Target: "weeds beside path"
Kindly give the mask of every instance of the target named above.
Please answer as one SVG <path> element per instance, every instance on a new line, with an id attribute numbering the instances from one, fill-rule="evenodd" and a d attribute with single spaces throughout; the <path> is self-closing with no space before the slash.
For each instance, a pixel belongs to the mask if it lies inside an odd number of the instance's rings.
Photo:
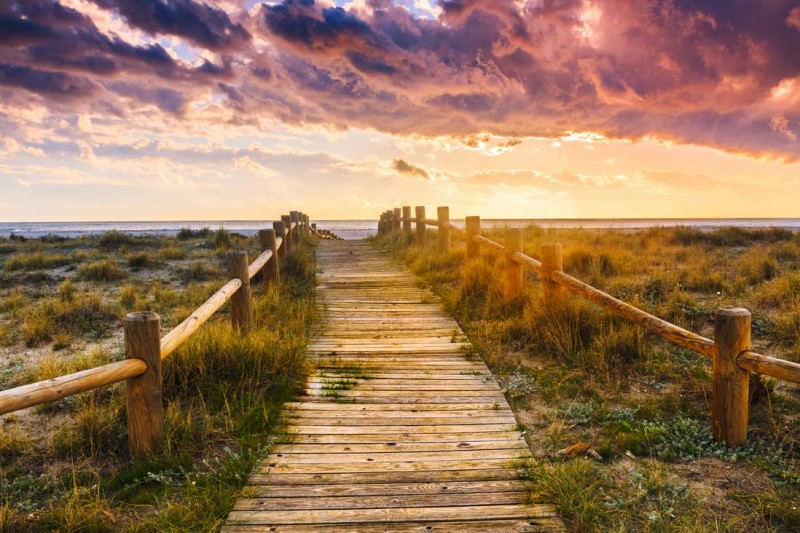
<path id="1" fill-rule="evenodd" d="M 485 251 L 479 259 L 467 260 L 460 236 L 453 235 L 454 245 L 449 253 L 438 252 L 435 238 L 422 250 L 403 234 L 374 240 L 433 287 L 503 386 L 537 460 L 524 474 L 533 481 L 531 496 L 535 502 L 553 503 L 574 531 L 797 531 L 800 527 L 800 397 L 798 386 L 758 377 L 752 377 L 749 445 L 735 450 L 713 441 L 710 430 L 710 361 L 652 336 L 582 300 L 567 298 L 557 306 L 542 307 L 539 281 L 529 272 L 522 295 L 511 302 L 503 300 L 503 258 Z M 555 241 L 563 243 L 565 271 L 634 305 L 709 337 L 714 309 L 728 304 L 749 307 L 753 313 L 755 348 L 798 362 L 800 355 L 800 236 L 780 229 L 751 231 L 729 228 L 706 233 L 686 228 L 648 230 L 636 233 L 587 230 L 545 230 L 533 226 L 524 230 L 524 250 L 535 258 L 543 242 Z M 502 229 L 487 235 L 502 243 Z M 588 446 L 597 457 L 586 457 Z"/>
<path id="2" fill-rule="evenodd" d="M 307 372 L 303 351 L 314 320 L 314 249 L 301 244 L 283 265 L 282 284 L 269 290 L 255 289 L 255 325 L 248 335 L 233 331 L 226 311 L 203 327 L 163 363 L 166 444 L 164 452 L 146 461 L 132 461 L 127 451 L 124 386 L 116 385 L 66 399 L 56 405 L 44 406 L 25 418 L 7 414 L 0 422 L 0 531 L 206 531 L 218 529 L 241 490 L 253 465 L 266 454 L 283 403 L 302 390 Z M 144 287 L 140 284 L 125 285 L 115 292 L 117 300 L 75 291 L 69 275 L 53 297 L 12 291 L 2 301 L 4 310 L 15 308 L 14 298 L 22 300 L 14 315 L 0 316 L 8 322 L 33 320 L 34 314 L 45 325 L 57 323 L 59 306 L 90 305 L 116 316 L 145 305 L 164 315 L 170 323 L 178 320 L 209 291 L 190 279 L 184 289 L 175 289 L 166 284 Z M 124 276 L 104 274 L 118 268 L 75 269 L 81 278 L 107 283 L 163 261 L 181 260 L 188 256 L 209 266 L 190 239 L 221 239 L 218 234 L 188 235 L 158 243 L 157 250 L 122 251 L 131 269 Z M 96 350 L 82 356 L 45 358 L 43 362 L 2 368 L 3 387 L 117 359 L 121 354 L 117 350 Z M 134 247 L 141 242 L 123 235 L 118 238 L 106 237 L 100 244 L 107 248 Z M 54 336 L 45 328 L 39 337 L 22 337 L 31 344 L 52 343 Z M 35 423 L 53 431 L 33 439 L 26 428 Z M 231 245 L 233 238 L 228 234 L 222 243 L 213 242 L 210 255 Z M 111 325 L 104 315 L 98 318 L 98 335 L 102 337 Z M 202 281 L 214 286 L 220 271 L 212 267 Z M 69 344 L 85 331 L 77 329 L 62 341 Z M 12 262 L 12 271 L 34 263 L 30 260 Z M 68 251 L 63 253 L 73 265 L 83 260 Z M 195 275 L 199 270 L 190 266 L 187 270 Z"/>

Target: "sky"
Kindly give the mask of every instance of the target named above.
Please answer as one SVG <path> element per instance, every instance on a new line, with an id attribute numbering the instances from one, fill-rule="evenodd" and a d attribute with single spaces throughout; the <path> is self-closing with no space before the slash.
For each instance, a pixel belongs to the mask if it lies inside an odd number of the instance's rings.
<path id="1" fill-rule="evenodd" d="M 317 219 L 375 218 L 386 209 L 403 205 L 450 206 L 452 219 L 474 214 L 490 218 L 800 217 L 800 3 L 796 0 L 607 0 L 278 0 L 1 0 L 0 5 L 0 221 L 272 219 L 295 208 Z"/>

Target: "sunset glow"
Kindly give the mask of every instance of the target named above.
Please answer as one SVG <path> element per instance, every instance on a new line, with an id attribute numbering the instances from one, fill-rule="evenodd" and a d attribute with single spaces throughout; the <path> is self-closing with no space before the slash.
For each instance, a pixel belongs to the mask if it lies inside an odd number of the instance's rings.
<path id="1" fill-rule="evenodd" d="M 800 11 L 795 2 L 555 1 L 469 0 L 384 0 L 255 2 L 247 0 L 10 0 L 0 5 L 0 221 L 262 219 L 299 207 L 319 218 L 373 218 L 389 205 L 451 205 L 452 216 L 572 218 L 623 217 L 797 217 L 800 189 Z"/>

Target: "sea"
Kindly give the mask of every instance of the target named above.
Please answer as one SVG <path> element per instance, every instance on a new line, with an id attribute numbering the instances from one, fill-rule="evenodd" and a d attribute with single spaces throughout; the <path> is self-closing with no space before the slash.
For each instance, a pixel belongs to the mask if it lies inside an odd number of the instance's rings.
<path id="1" fill-rule="evenodd" d="M 35 238 L 51 235 L 67 237 L 76 237 L 94 235 L 113 230 L 133 235 L 174 235 L 182 228 L 198 229 L 207 228 L 214 229 L 223 228 L 229 231 L 247 235 L 255 235 L 259 230 L 272 227 L 272 221 L 203 220 L 199 221 L 153 221 L 59 222 L 0 222 L 0 236 L 7 237 L 13 235 L 29 238 Z M 481 221 L 483 227 L 524 227 L 535 225 L 544 228 L 576 228 L 633 231 L 656 227 L 670 227 L 683 226 L 706 230 L 729 226 L 748 228 L 767 228 L 776 227 L 800 231 L 800 218 L 734 218 L 612 219 L 486 219 Z M 377 234 L 377 220 L 312 220 L 322 229 L 327 229 L 345 239 L 361 239 Z M 452 220 L 455 225 L 463 227 L 463 220 Z"/>

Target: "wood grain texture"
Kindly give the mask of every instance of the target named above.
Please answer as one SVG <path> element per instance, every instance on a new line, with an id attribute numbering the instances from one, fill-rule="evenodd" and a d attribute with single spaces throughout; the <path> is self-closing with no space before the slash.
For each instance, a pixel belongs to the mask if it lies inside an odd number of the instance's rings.
<path id="1" fill-rule="evenodd" d="M 427 289 L 418 287 L 416 280 L 363 241 L 321 241 L 317 251 L 319 267 L 317 301 L 323 323 L 320 334 L 308 345 L 307 355 L 316 367 L 307 384 L 305 396 L 284 406 L 284 435 L 270 451 L 270 455 L 255 469 L 227 521 L 224 531 L 560 531 L 564 528 L 551 507 L 528 504 L 528 485 L 519 479 L 518 466 L 532 457 L 498 384 L 484 363 L 470 354 L 470 344 L 456 322 L 441 311 L 441 302 Z M 440 211 L 439 238 L 450 233 L 446 211 Z M 382 217 L 387 231 L 398 231 L 394 211 Z M 418 231 L 424 218 L 424 209 L 417 209 Z M 424 233 L 417 232 L 417 242 L 424 242 Z M 410 215 L 406 209 L 402 217 L 404 223 Z"/>
<path id="2" fill-rule="evenodd" d="M 148 368 L 142 375 L 130 378 L 126 381 L 126 394 L 128 437 L 130 451 L 134 457 L 142 458 L 154 453 L 162 447 L 164 435 L 164 414 L 162 400 L 162 387 L 160 341 L 160 316 L 153 312 L 130 313 L 123 320 L 125 353 L 127 359 L 144 361 Z"/>
<path id="3" fill-rule="evenodd" d="M 251 292 L 248 259 L 248 255 L 246 251 L 241 250 L 226 252 L 228 276 L 231 280 L 238 279 L 241 281 L 241 286 L 232 296 L 230 300 L 230 310 L 232 323 L 235 328 L 244 332 L 248 331 L 252 328 L 253 310 L 253 302 Z"/>
<path id="4" fill-rule="evenodd" d="M 712 431 L 716 440 L 725 442 L 729 445 L 742 445 L 746 443 L 747 435 L 749 391 L 749 373 L 737 365 L 738 356 L 751 348 L 751 315 L 748 310 L 741 308 L 724 308 L 718 310 L 715 315 L 714 340 L 714 353 L 712 373 Z"/>

